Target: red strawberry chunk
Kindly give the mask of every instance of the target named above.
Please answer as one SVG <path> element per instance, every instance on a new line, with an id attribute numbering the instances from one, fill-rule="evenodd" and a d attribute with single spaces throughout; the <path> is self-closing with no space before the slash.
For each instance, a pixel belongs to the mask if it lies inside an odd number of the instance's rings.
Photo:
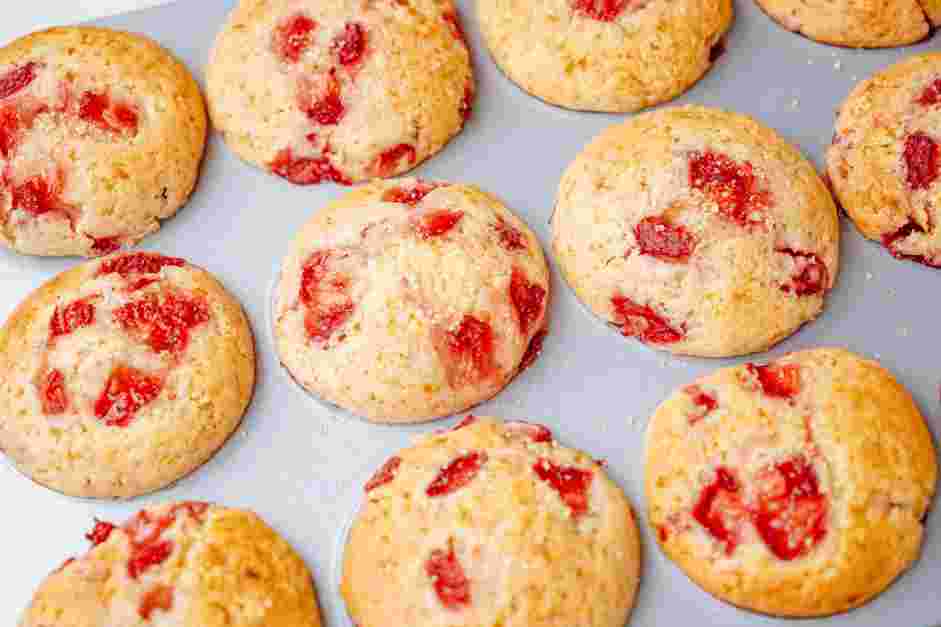
<path id="1" fill-rule="evenodd" d="M 12 208 L 22 210 L 34 216 L 40 216 L 54 211 L 63 210 L 68 207 L 61 197 L 61 185 L 57 182 L 52 182 L 41 176 L 35 176 L 12 188 Z"/>
<path id="2" fill-rule="evenodd" d="M 16 109 L 11 106 L 0 108 L 0 157 L 9 158 L 13 153 L 17 142 L 20 129 L 21 128 L 20 117 Z"/>
<path id="3" fill-rule="evenodd" d="M 382 201 L 387 202 L 406 204 L 414 207 L 432 191 L 443 185 L 418 180 L 409 188 L 397 187 L 386 190 L 382 196 Z"/>
<path id="4" fill-rule="evenodd" d="M 759 492 L 757 509 L 754 515 L 755 527 L 764 542 L 777 557 L 783 560 L 792 560 L 809 552 L 827 535 L 828 500 L 820 491 L 816 470 L 802 457 L 795 457 L 766 469 L 757 476 Z"/>
<path id="5" fill-rule="evenodd" d="M 127 567 L 128 575 L 133 579 L 138 579 L 141 575 L 152 567 L 160 565 L 168 559 L 173 551 L 173 544 L 169 541 L 165 541 L 157 543 L 134 548 L 132 556 L 128 562 Z"/>
<path id="6" fill-rule="evenodd" d="M 387 484 L 393 481 L 401 464 L 402 459 L 396 456 L 386 461 L 367 483 L 364 488 L 365 492 L 368 493 L 377 488 Z"/>
<path id="7" fill-rule="evenodd" d="M 731 555 L 740 541 L 741 526 L 748 520 L 748 513 L 742 502 L 739 483 L 732 472 L 724 467 L 718 467 L 713 481 L 704 487 L 692 512 L 693 516 L 713 538 L 723 545 L 726 554 Z"/>
<path id="8" fill-rule="evenodd" d="M 80 98 L 78 112 L 79 118 L 103 130 L 111 132 L 121 132 L 126 131 L 131 134 L 136 133 L 138 128 L 138 113 L 127 104 L 113 103 L 107 93 L 88 92 L 84 93 Z"/>
<path id="9" fill-rule="evenodd" d="M 426 574 L 431 578 L 437 597 L 444 607 L 450 610 L 459 610 L 471 604 L 471 594 L 470 583 L 455 553 L 453 539 L 449 543 L 447 550 L 437 549 L 432 552 L 426 562 L 425 567 Z"/>
<path id="10" fill-rule="evenodd" d="M 522 232 L 510 224 L 502 217 L 498 217 L 497 221 L 493 226 L 498 235 L 502 247 L 509 252 L 514 252 L 526 249 L 526 243 Z"/>
<path id="11" fill-rule="evenodd" d="M 615 20 L 627 7 L 631 0 L 572 0 L 572 7 L 576 12 L 592 19 L 605 22 L 609 22 Z"/>
<path id="12" fill-rule="evenodd" d="M 691 426 L 704 418 L 718 407 L 718 401 L 714 396 L 706 392 L 697 385 L 689 385 L 684 390 L 690 397 L 693 403 L 696 407 L 694 411 L 690 412 L 688 418 Z"/>
<path id="13" fill-rule="evenodd" d="M 162 379 L 156 376 L 149 375 L 139 370 L 120 365 L 113 369 L 100 396 L 94 405 L 95 416 L 109 426 L 125 428 L 130 425 L 138 411 L 158 397 L 163 385 Z"/>
<path id="14" fill-rule="evenodd" d="M 92 249 L 93 254 L 100 256 L 110 254 L 117 251 L 121 248 L 121 241 L 119 236 L 112 236 L 110 237 L 96 238 L 92 237 L 93 242 Z"/>
<path id="15" fill-rule="evenodd" d="M 522 372 L 531 366 L 542 352 L 545 339 L 549 333 L 544 329 L 537 332 L 531 339 L 521 360 L 518 372 Z"/>
<path id="16" fill-rule="evenodd" d="M 532 325 L 542 316 L 544 303 L 547 292 L 542 286 L 529 282 L 525 274 L 521 269 L 514 267 L 511 274 L 511 279 L 509 287 L 509 297 L 515 311 L 519 327 L 522 334 L 527 334 Z"/>
<path id="17" fill-rule="evenodd" d="M 540 424 L 536 424 L 523 421 L 506 421 L 505 426 L 508 431 L 522 435 L 526 437 L 531 441 L 537 443 L 546 443 L 553 441 L 553 435 L 550 429 Z"/>
<path id="18" fill-rule="evenodd" d="M 50 321 L 49 342 L 51 343 L 59 337 L 71 334 L 78 329 L 94 324 L 95 318 L 95 306 L 86 299 L 82 299 L 73 302 L 63 307 L 56 307 Z"/>
<path id="19" fill-rule="evenodd" d="M 905 142 L 903 150 L 903 158 L 905 165 L 907 183 L 912 190 L 923 190 L 929 188 L 938 177 L 941 166 L 941 150 L 935 140 L 924 132 L 917 132 L 907 136 Z"/>
<path id="20" fill-rule="evenodd" d="M 297 63 L 303 54 L 312 43 L 312 34 L 318 24 L 312 19 L 302 14 L 296 14 L 278 26 L 274 32 L 273 41 L 273 46 L 275 53 L 283 61 L 290 64 Z"/>
<path id="21" fill-rule="evenodd" d="M 421 215 L 415 222 L 415 230 L 423 240 L 443 235 L 451 230 L 460 222 L 463 217 L 463 212 L 443 209 Z"/>
<path id="22" fill-rule="evenodd" d="M 747 371 L 757 379 L 764 393 L 769 396 L 777 398 L 790 399 L 797 395 L 801 389 L 800 366 L 770 364 L 759 366 L 752 364 L 746 364 Z"/>
<path id="23" fill-rule="evenodd" d="M 325 343 L 349 320 L 355 309 L 354 305 L 348 294 L 349 279 L 329 269 L 332 255 L 332 251 L 315 251 L 305 264 L 302 270 L 299 298 L 306 310 L 304 324 L 308 337 L 315 342 Z"/>
<path id="24" fill-rule="evenodd" d="M 436 477 L 426 488 L 426 495 L 430 497 L 438 497 L 450 494 L 470 484 L 477 475 L 487 460 L 487 455 L 483 452 L 472 452 L 455 459 L 442 468 Z"/>
<path id="25" fill-rule="evenodd" d="M 449 366 L 449 376 L 452 386 L 481 381 L 491 376 L 496 370 L 494 355 L 494 334 L 491 325 L 467 313 L 462 319 L 458 327 L 447 332 L 445 341 L 449 358 L 453 360 Z"/>
<path id="26" fill-rule="evenodd" d="M 685 335 L 685 331 L 673 328 L 670 323 L 648 306 L 642 306 L 624 296 L 614 296 L 611 301 L 614 311 L 614 323 L 621 328 L 621 333 L 627 337 L 635 337 L 645 342 L 655 344 L 667 344 L 681 341 Z"/>
<path id="27" fill-rule="evenodd" d="M 456 11 L 450 10 L 443 13 L 442 17 L 447 23 L 450 28 L 454 38 L 460 41 L 464 41 L 465 38 L 463 28 L 461 24 L 460 19 Z"/>
<path id="28" fill-rule="evenodd" d="M 902 248 L 905 242 L 911 235 L 923 234 L 927 231 L 913 219 L 909 219 L 907 223 L 895 232 L 882 235 L 882 243 L 895 258 L 909 260 L 925 264 L 931 266 L 941 267 L 941 257 L 932 258 L 921 255 L 903 252 Z"/>
<path id="29" fill-rule="evenodd" d="M 306 185 L 319 184 L 327 181 L 350 186 L 353 182 L 335 167 L 328 156 L 297 158 L 293 156 L 291 149 L 287 148 L 279 152 L 270 166 L 272 172 L 296 185 Z"/>
<path id="30" fill-rule="evenodd" d="M 116 528 L 112 523 L 96 519 L 94 527 L 85 537 L 94 547 L 104 543 L 109 539 L 111 534 Z"/>
<path id="31" fill-rule="evenodd" d="M 559 495 L 562 500 L 569 509 L 573 518 L 578 518 L 588 512 L 588 492 L 594 476 L 592 472 L 574 467 L 567 467 L 557 465 L 547 459 L 543 458 L 534 464 L 533 469 L 540 480 L 548 483 Z"/>
<path id="32" fill-rule="evenodd" d="M 317 78 L 304 77 L 299 84 L 298 105 L 311 121 L 324 126 L 338 125 L 346 113 L 346 109 L 341 97 L 341 85 L 335 69 L 331 69 L 328 73 Z"/>
<path id="33" fill-rule="evenodd" d="M 634 228 L 634 234 L 641 254 L 652 256 L 664 261 L 677 262 L 688 260 L 695 248 L 696 241 L 692 234 L 682 225 L 675 225 L 665 218 L 661 217 L 648 217 L 640 221 Z"/>
<path id="34" fill-rule="evenodd" d="M 95 276 L 100 276 L 115 273 L 126 279 L 133 275 L 142 274 L 156 274 L 166 267 L 183 267 L 186 263 L 183 259 L 170 257 L 152 253 L 133 253 L 112 258 L 102 262 Z"/>
<path id="35" fill-rule="evenodd" d="M 927 86 L 916 100 L 917 103 L 927 107 L 934 106 L 941 103 L 941 79 L 937 79 Z"/>
<path id="36" fill-rule="evenodd" d="M 375 169 L 379 176 L 384 177 L 393 175 L 400 167 L 402 160 L 406 159 L 408 166 L 414 165 L 417 159 L 417 154 L 415 149 L 412 145 L 405 143 L 400 143 L 382 152 L 376 160 Z"/>
<path id="37" fill-rule="evenodd" d="M 365 55 L 367 47 L 367 35 L 366 30 L 360 23 L 348 23 L 342 32 L 335 37 L 332 44 L 332 49 L 336 55 L 339 63 L 343 66 L 348 68 L 360 64 Z"/>
<path id="38" fill-rule="evenodd" d="M 725 218 L 743 227 L 762 223 L 764 210 L 769 206 L 771 199 L 769 192 L 759 190 L 759 183 L 751 163 L 738 163 L 723 154 L 708 151 L 694 153 L 690 156 L 688 180 L 691 187 L 704 193 L 717 204 L 720 212 Z"/>
<path id="39" fill-rule="evenodd" d="M 777 251 L 790 256 L 794 259 L 795 269 L 790 282 L 781 286 L 782 291 L 793 293 L 797 296 L 804 296 L 817 294 L 822 292 L 829 286 L 829 272 L 827 267 L 817 254 L 802 252 L 787 248 L 782 248 Z"/>
<path id="40" fill-rule="evenodd" d="M 144 595 L 140 603 L 138 610 L 138 614 L 144 621 L 149 621 L 153 613 L 157 610 L 168 612 L 173 608 L 174 590 L 169 586 L 161 584 L 157 584 Z"/>
<path id="41" fill-rule="evenodd" d="M 21 91 L 30 85 L 36 79 L 38 64 L 34 62 L 28 62 L 29 63 L 16 67 L 0 76 L 0 100 L 5 99 Z"/>
<path id="42" fill-rule="evenodd" d="M 150 294 L 121 306 L 113 312 L 113 319 L 126 331 L 142 335 L 149 346 L 157 353 L 164 352 L 181 353 L 186 350 L 192 330 L 209 321 L 210 317 L 208 307 L 202 302 L 174 292 L 168 291 L 163 294 L 162 301 L 156 294 Z"/>
<path id="43" fill-rule="evenodd" d="M 465 87 L 464 94 L 460 107 L 459 112 L 465 125 L 470 119 L 473 112 L 473 103 L 475 96 L 475 91 L 472 83 L 469 81 Z"/>
<path id="44" fill-rule="evenodd" d="M 42 380 L 40 388 L 40 398 L 44 414 L 52 416 L 64 414 L 67 410 L 69 406 L 68 397 L 65 387 L 65 378 L 63 373 L 58 370 L 50 370 Z"/>

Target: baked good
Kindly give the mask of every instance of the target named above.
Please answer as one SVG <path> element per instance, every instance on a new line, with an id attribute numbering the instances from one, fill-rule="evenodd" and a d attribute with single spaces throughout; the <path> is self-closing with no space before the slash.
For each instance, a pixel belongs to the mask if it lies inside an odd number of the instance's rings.
<path id="1" fill-rule="evenodd" d="M 564 277 L 595 314 L 620 328 L 621 333 L 673 353 L 713 357 L 734 356 L 765 350 L 820 314 L 838 272 L 839 225 L 836 205 L 811 163 L 775 132 L 747 116 L 699 106 L 686 106 L 642 114 L 603 132 L 576 158 L 562 177 L 552 224 L 553 248 Z"/>
<path id="2" fill-rule="evenodd" d="M 546 334 L 550 276 L 539 243 L 528 227 L 496 198 L 469 185 L 402 179 L 365 185 L 326 205 L 298 234 L 282 267 L 274 305 L 274 328 L 281 362 L 300 385 L 323 399 L 377 422 L 415 422 L 457 413 L 493 396 L 534 359 Z"/>
<path id="3" fill-rule="evenodd" d="M 403 0 L 395 2 L 356 2 L 352 0 L 241 0 L 220 31 L 210 56 L 207 74 L 211 118 L 231 149 L 244 160 L 300 185 L 330 182 L 345 184 L 369 179 L 391 177 L 410 170 L 440 150 L 463 127 L 472 107 L 474 84 L 470 58 L 455 7 L 450 0 Z"/>
<path id="4" fill-rule="evenodd" d="M 765 365 L 750 364 L 719 370 L 679 390 L 659 407 L 647 427 L 646 482 L 649 521 L 662 549 L 693 581 L 718 598 L 745 608 L 779 616 L 825 616 L 867 603 L 917 560 L 922 542 L 924 519 L 935 492 L 937 469 L 936 452 L 924 419 L 907 391 L 881 365 L 841 349 L 823 348 L 794 353 Z"/>
<path id="5" fill-rule="evenodd" d="M 941 220 L 938 204 L 941 187 L 938 183 L 941 159 L 941 53 L 929 53 L 908 58 L 859 83 L 852 91 L 840 110 L 832 143 L 827 154 L 828 173 L 837 198 L 863 235 L 882 243 L 895 257 L 919 262 L 941 268 L 941 232 L 938 225 Z"/>
<path id="6" fill-rule="evenodd" d="M 153 625 L 180 627 L 317 627 L 321 625 L 316 595 L 308 568 L 287 542 L 252 512 L 196 502 L 177 502 L 146 508 L 120 526 L 98 520 L 87 537 L 93 546 L 84 556 L 68 560 L 42 583 L 20 621 L 19 627 L 96 627 Z"/>
<path id="7" fill-rule="evenodd" d="M 188 474 L 209 459 L 237 427 L 254 391 L 255 363 L 252 333 L 239 304 L 210 274 L 179 259 L 150 253 L 123 253 L 82 264 L 55 277 L 25 299 L 0 330 L 0 447 L 23 473 L 44 486 L 69 495 L 87 497 L 132 497 L 160 489 Z"/>
<path id="8" fill-rule="evenodd" d="M 531 94 L 549 103 L 572 109 L 617 112 L 630 112 L 671 100 L 686 91 L 703 76 L 723 49 L 722 38 L 731 25 L 733 13 L 732 1 L 727 0 L 477 0 L 477 11 L 482 34 L 495 62 L 512 81 Z"/>
<path id="9" fill-rule="evenodd" d="M 607 477 L 602 465 L 589 456 L 556 443 L 550 431 L 541 425 L 468 417 L 454 430 L 424 437 L 389 460 L 366 485 L 366 500 L 354 523 L 346 545 L 341 591 L 353 622 L 361 627 L 389 625 L 502 625 L 509 627 L 579 626 L 584 627 L 623 627 L 632 608 L 640 573 L 640 549 L 634 516 L 622 491 Z"/>
<path id="10" fill-rule="evenodd" d="M 166 50 L 142 35 L 89 27 L 67 27 L 33 33 L 0 49 L 0 244 L 26 254 L 56 256 L 69 255 L 100 256 L 134 244 L 160 227 L 160 221 L 171 217 L 186 203 L 195 185 L 205 145 L 207 120 L 201 92 L 189 71 Z"/>
<path id="11" fill-rule="evenodd" d="M 828 44 L 856 48 L 881 48 L 908 45 L 929 37 L 932 28 L 941 24 L 941 4 L 934 0 L 866 0 L 855 2 L 849 0 L 821 3 L 807 3 L 796 0 L 756 0 L 757 4 L 773 19 L 783 27 L 817 41 Z"/>

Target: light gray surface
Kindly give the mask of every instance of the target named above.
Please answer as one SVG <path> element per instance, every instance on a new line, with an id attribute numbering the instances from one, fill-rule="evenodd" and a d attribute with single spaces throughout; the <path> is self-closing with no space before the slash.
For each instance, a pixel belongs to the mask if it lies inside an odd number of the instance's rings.
<path id="1" fill-rule="evenodd" d="M 280 370 L 268 325 L 268 301 L 277 266 L 296 230 L 325 202 L 345 191 L 335 186 L 296 188 L 240 162 L 213 136 L 198 191 L 187 206 L 142 247 L 185 258 L 216 273 L 244 304 L 256 334 L 260 373 L 254 401 L 238 433 L 208 465 L 170 490 L 129 503 L 93 503 L 70 499 L 35 486 L 6 466 L 0 468 L 0 490 L 5 500 L 0 547 L 7 573 L 0 589 L 0 614 L 10 617 L 26 605 L 36 584 L 68 555 L 86 549 L 82 537 L 94 516 L 118 520 L 147 503 L 164 499 L 201 499 L 254 509 L 290 540 L 314 571 L 327 626 L 349 626 L 337 588 L 343 534 L 359 501 L 362 485 L 376 467 L 414 436 L 450 423 L 389 428 L 350 419 L 311 400 Z M 639 512 L 644 511 L 642 453 L 646 418 L 672 389 L 718 367 L 746 360 L 675 359 L 619 337 L 581 308 L 554 270 L 551 332 L 538 363 L 476 412 L 549 424 L 561 441 L 602 457 Z M 565 166 L 594 135 L 625 116 L 574 113 L 551 107 L 522 93 L 501 75 L 484 52 L 469 0 L 459 0 L 476 64 L 479 93 L 469 127 L 439 155 L 415 171 L 418 176 L 474 183 L 496 194 L 527 220 L 546 245 L 556 185 Z M 855 81 L 910 53 L 941 46 L 941 38 L 917 47 L 885 52 L 841 50 L 814 43 L 779 29 L 748 0 L 739 2 L 726 53 L 704 80 L 679 101 L 727 107 L 756 116 L 802 147 L 819 164 L 832 132 L 833 112 Z M 809 346 L 841 345 L 881 360 L 912 390 L 936 434 L 940 429 L 937 362 L 940 271 L 894 260 L 880 246 L 864 241 L 844 218 L 842 271 L 823 317 L 757 361 Z M 643 527 L 644 561 L 642 585 L 631 625 L 781 625 L 790 623 L 740 611 L 714 600 L 688 581 L 659 551 L 650 532 Z M 927 627 L 941 623 L 941 515 L 932 514 L 922 561 L 872 604 L 843 616 L 800 624 Z M 191 1 L 102 21 L 104 25 L 147 33 L 182 57 L 202 80 L 209 46 L 232 1 Z M 35 260 L 0 252 L 0 314 L 5 315 L 39 283 L 74 264 L 74 260 Z"/>

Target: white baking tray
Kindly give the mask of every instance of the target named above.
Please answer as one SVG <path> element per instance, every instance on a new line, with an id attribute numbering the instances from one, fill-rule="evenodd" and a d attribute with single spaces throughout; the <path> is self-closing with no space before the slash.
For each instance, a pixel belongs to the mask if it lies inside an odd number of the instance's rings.
<path id="1" fill-rule="evenodd" d="M 203 499 L 256 510 L 301 552 L 314 573 L 327 626 L 350 626 L 337 590 L 344 533 L 359 502 L 363 483 L 384 460 L 418 434 L 442 427 L 442 422 L 410 427 L 372 426 L 312 400 L 280 369 L 269 328 L 269 300 L 279 263 L 298 228 L 322 205 L 346 190 L 330 185 L 300 189 L 240 162 L 213 135 L 198 190 L 189 204 L 142 247 L 183 257 L 214 272 L 244 304 L 256 334 L 260 372 L 254 401 L 237 434 L 207 466 L 163 493 L 126 503 L 88 502 L 65 497 L 36 486 L 6 465 L 0 465 L 0 549 L 6 574 L 0 589 L 0 622 L 11 625 L 39 582 L 68 555 L 84 551 L 92 516 L 120 520 L 147 503 L 165 499 Z M 715 368 L 745 361 L 674 358 L 624 339 L 586 312 L 553 270 L 552 328 L 540 360 L 477 413 L 544 422 L 565 442 L 604 460 L 639 512 L 644 513 L 642 451 L 647 418 L 672 389 Z M 418 176 L 474 183 L 501 197 L 547 243 L 557 181 L 568 163 L 594 135 L 625 116 L 568 112 L 526 96 L 498 72 L 482 45 L 471 0 L 458 0 L 474 58 L 479 89 L 471 123 L 444 151 L 416 170 Z M 736 0 L 737 17 L 724 54 L 705 78 L 679 101 L 725 107 L 756 116 L 802 148 L 820 167 L 837 107 L 856 81 L 907 55 L 941 46 L 941 37 L 918 46 L 888 51 L 854 51 L 823 46 L 781 30 L 748 0 Z M 758 360 L 818 345 L 840 345 L 879 359 L 909 387 L 936 433 L 941 429 L 937 322 L 941 311 L 941 271 L 892 259 L 882 247 L 864 240 L 844 218 L 841 274 L 822 317 Z M 791 623 L 738 610 L 708 597 L 662 556 L 645 525 L 642 584 L 630 625 L 782 625 Z M 874 602 L 850 613 L 828 619 L 802 621 L 801 625 L 932 627 L 941 624 L 941 514 L 930 515 L 922 560 Z M 184 60 L 202 81 L 212 38 L 235 1 L 192 0 L 104 20 L 99 24 L 149 34 Z M 75 260 L 40 260 L 0 252 L 0 315 L 6 316 L 38 284 L 74 264 Z"/>

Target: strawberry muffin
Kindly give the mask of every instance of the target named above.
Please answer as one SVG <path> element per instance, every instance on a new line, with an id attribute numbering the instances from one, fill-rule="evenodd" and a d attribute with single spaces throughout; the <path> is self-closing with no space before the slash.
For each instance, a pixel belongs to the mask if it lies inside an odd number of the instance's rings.
<path id="1" fill-rule="evenodd" d="M 713 357 L 735 356 L 766 350 L 818 315 L 837 276 L 839 227 L 836 205 L 811 163 L 775 132 L 747 116 L 690 105 L 643 114 L 601 133 L 576 159 L 562 177 L 552 227 L 554 252 L 565 278 L 591 310 L 624 333 L 657 348 L 679 354 Z"/>
<path id="2" fill-rule="evenodd" d="M 33 34 L 0 48 L 0 244 L 24 254 L 55 256 L 73 255 L 100 256 L 134 244 L 160 227 L 160 221 L 173 216 L 189 197 L 195 185 L 205 145 L 207 122 L 203 100 L 196 82 L 184 66 L 156 43 L 139 35 L 97 28 L 57 28 Z"/>
<path id="3" fill-rule="evenodd" d="M 252 333 L 240 306 L 209 273 L 180 259 L 148 253 L 126 253 L 86 263 L 56 277 L 25 299 L 0 330 L 0 447 L 23 473 L 42 485 L 72 496 L 110 498 L 134 497 L 167 486 L 205 463 L 235 430 L 251 398 L 256 373 Z"/>
<path id="4" fill-rule="evenodd" d="M 383 627 L 387 625 L 424 625 L 530 627 L 623 627 L 632 608 L 640 576 L 640 548 L 635 520 L 623 491 L 607 477 L 602 465 L 586 454 L 557 444 L 548 428 L 535 424 L 468 417 L 452 431 L 426 436 L 388 460 L 365 486 L 366 500 L 355 521 L 346 545 L 341 591 L 353 622 L 361 627 Z"/>
<path id="5" fill-rule="evenodd" d="M 918 558 L 924 531 L 924 520 L 936 490 L 936 452 L 924 419 L 907 391 L 881 365 L 840 349 L 817 349 L 795 353 L 766 365 L 748 364 L 719 371 L 681 389 L 657 409 L 647 429 L 646 482 L 649 522 L 663 551 L 701 587 L 721 599 L 747 609 L 780 616 L 825 616 L 863 605 L 880 593 Z"/>
<path id="6" fill-rule="evenodd" d="M 393 2 L 364 2 L 357 0 L 242 0 L 224 25 L 211 52 L 208 69 L 208 93 L 212 119 L 231 149 L 242 159 L 299 185 L 332 182 L 342 184 L 394 176 L 413 168 L 437 152 L 462 129 L 471 111 L 475 87 L 470 58 L 456 10 L 451 0 L 401 0 Z"/>
<path id="7" fill-rule="evenodd" d="M 801 0 L 756 0 L 757 4 L 773 19 L 786 29 L 823 43 L 854 48 L 882 48 L 908 45 L 924 39 L 929 36 L 933 28 L 941 24 L 941 2 L 937 0 L 837 0 L 825 2 L 805 2 Z"/>
<path id="8" fill-rule="evenodd" d="M 166 627 L 320 627 L 319 610 L 310 572 L 292 548 L 254 513 L 197 502 L 180 502 L 146 508 L 120 526 L 98 520 L 86 537 L 92 546 L 84 556 L 69 559 L 41 584 L 18 627 L 135 627 L 153 624 Z"/>
<path id="9" fill-rule="evenodd" d="M 857 85 L 841 108 L 831 146 L 827 155 L 828 173 L 838 199 L 863 235 L 883 244 L 893 256 L 941 268 L 941 137 L 941 53 L 931 53 L 907 58 Z"/>
<path id="10" fill-rule="evenodd" d="M 483 36 L 496 63 L 512 81 L 531 94 L 549 103 L 572 109 L 615 112 L 630 112 L 671 100 L 686 91 L 706 73 L 722 50 L 722 38 L 732 23 L 733 8 L 731 0 L 477 0 L 477 11 Z"/>
<path id="11" fill-rule="evenodd" d="M 299 384 L 319 397 L 375 422 L 418 422 L 457 413 L 493 396 L 536 358 L 546 333 L 550 275 L 540 246 L 530 229 L 497 199 L 469 185 L 402 179 L 371 183 L 325 206 L 299 233 L 283 266 L 274 304 L 274 326 L 281 361 Z"/>

